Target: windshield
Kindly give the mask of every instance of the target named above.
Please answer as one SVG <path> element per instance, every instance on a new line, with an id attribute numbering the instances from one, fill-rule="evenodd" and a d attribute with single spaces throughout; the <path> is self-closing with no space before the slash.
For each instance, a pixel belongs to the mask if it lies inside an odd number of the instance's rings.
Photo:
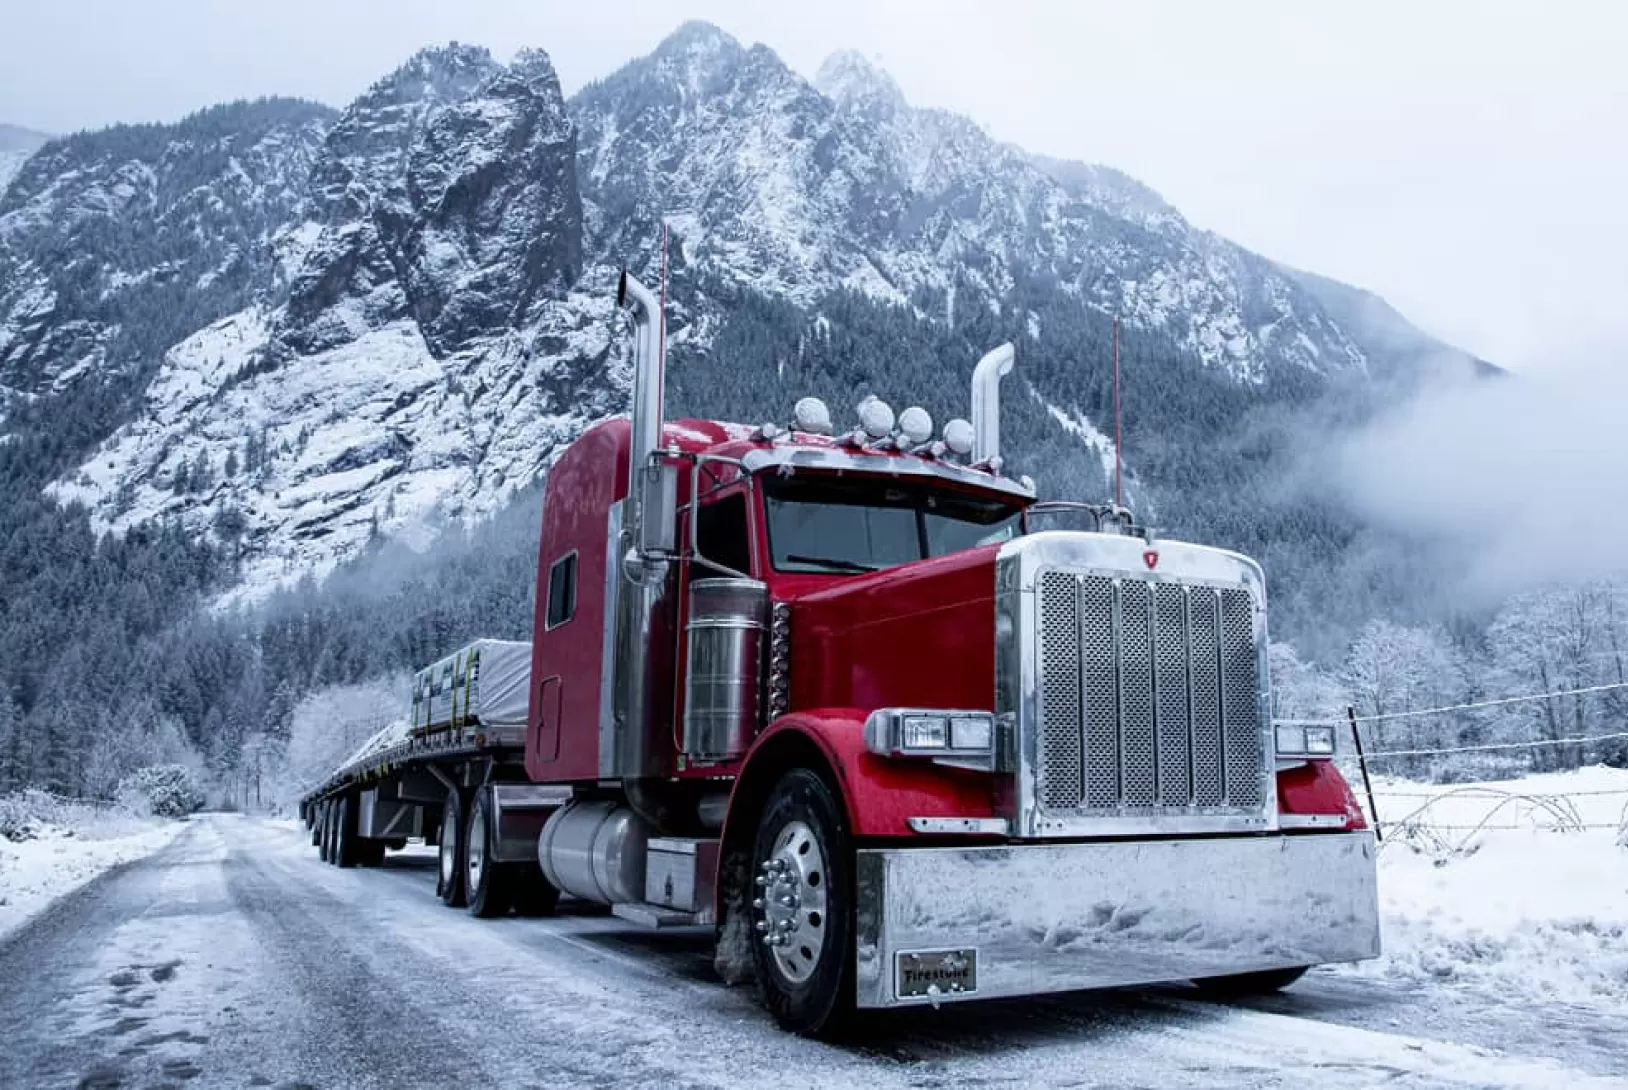
<path id="1" fill-rule="evenodd" d="M 1020 532 L 1020 509 L 1005 501 L 915 486 L 862 484 L 852 480 L 806 476 L 765 478 L 765 500 L 770 548 L 775 569 L 784 572 L 865 572 L 1008 540 Z"/>

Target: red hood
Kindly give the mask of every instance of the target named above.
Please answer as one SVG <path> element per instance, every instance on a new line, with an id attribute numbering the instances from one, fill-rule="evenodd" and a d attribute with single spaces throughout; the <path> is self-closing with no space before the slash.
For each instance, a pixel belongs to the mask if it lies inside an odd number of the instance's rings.
<path id="1" fill-rule="evenodd" d="M 791 708 L 911 706 L 992 710 L 994 694 L 994 565 L 999 546 L 992 545 L 841 580 L 791 599 Z"/>

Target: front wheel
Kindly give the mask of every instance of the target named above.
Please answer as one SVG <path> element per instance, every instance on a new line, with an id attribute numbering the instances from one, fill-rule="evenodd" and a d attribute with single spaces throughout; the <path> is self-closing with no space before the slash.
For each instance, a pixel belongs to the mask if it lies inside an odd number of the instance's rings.
<path id="1" fill-rule="evenodd" d="M 793 769 L 784 775 L 769 795 L 759 824 L 754 847 L 753 956 L 763 1002 L 783 1028 L 808 1036 L 830 1036 L 847 1023 L 854 1007 L 852 857 L 842 809 L 823 779 L 807 769 Z"/>
<path id="2" fill-rule="evenodd" d="M 1192 982 L 1200 991 L 1214 998 L 1241 998 L 1271 994 L 1279 991 L 1298 981 L 1310 968 L 1302 966 L 1208 978 L 1197 979 Z"/>

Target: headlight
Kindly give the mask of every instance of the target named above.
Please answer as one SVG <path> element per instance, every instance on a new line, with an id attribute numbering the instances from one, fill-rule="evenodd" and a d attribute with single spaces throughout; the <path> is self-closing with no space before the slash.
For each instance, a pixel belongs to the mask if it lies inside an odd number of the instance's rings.
<path id="1" fill-rule="evenodd" d="M 1276 755 L 1284 757 L 1331 757 L 1335 755 L 1335 730 L 1330 726 L 1277 725 L 1275 731 Z"/>
<path id="2" fill-rule="evenodd" d="M 993 715 L 987 712 L 884 708 L 876 710 L 867 719 L 864 730 L 867 749 L 879 756 L 897 758 L 924 758 L 955 767 L 994 771 L 998 764 L 997 734 Z"/>
<path id="3" fill-rule="evenodd" d="M 948 724 L 942 716 L 905 716 L 903 720 L 899 740 L 900 747 L 906 750 L 916 751 L 925 750 L 940 750 L 948 747 Z"/>

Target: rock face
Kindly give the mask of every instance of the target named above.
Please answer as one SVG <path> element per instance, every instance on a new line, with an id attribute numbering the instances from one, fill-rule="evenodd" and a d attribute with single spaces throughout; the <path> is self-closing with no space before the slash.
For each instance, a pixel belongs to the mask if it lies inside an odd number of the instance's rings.
<path id="1" fill-rule="evenodd" d="M 564 296 L 581 272 L 582 215 L 575 174 L 575 138 L 552 65 L 542 52 L 525 52 L 511 68 L 497 64 L 485 50 L 455 46 L 422 53 L 355 102 L 332 128 L 310 176 L 309 221 L 295 232 L 312 240 L 292 281 L 276 337 L 291 357 L 329 349 L 382 322 L 411 318 L 434 353 L 444 355 L 492 334 L 524 325 L 538 304 Z"/>
<path id="2" fill-rule="evenodd" d="M 244 307 L 271 275 L 275 262 L 269 236 L 293 217 L 331 112 L 311 104 L 283 99 L 212 108 L 172 125 L 127 126 L 52 141 L 30 157 L 0 200 L 0 414 L 9 400 L 59 393 L 80 379 L 102 380 L 124 373 L 149 374 L 166 349 L 211 321 Z"/>
<path id="3" fill-rule="evenodd" d="M 911 107 L 890 78 L 853 52 L 832 56 L 810 85 L 762 46 L 747 49 L 714 27 L 690 23 L 648 57 L 579 92 L 571 106 L 581 131 L 583 185 L 598 252 L 620 255 L 647 244 L 656 216 L 664 213 L 682 238 L 685 259 L 720 278 L 810 303 L 837 288 L 859 290 L 881 300 L 925 306 L 953 321 L 954 310 L 1003 298 L 1023 279 L 1045 278 L 1086 304 L 1163 334 L 1209 364 L 1256 383 L 1277 365 L 1333 374 L 1366 368 L 1367 355 L 1286 269 L 1190 226 L 1151 191 L 1111 169 L 1041 159 L 994 141 L 963 116 Z M 969 283 L 981 299 L 955 299 L 956 282 Z"/>
<path id="4" fill-rule="evenodd" d="M 488 514 L 544 471 L 555 451 L 594 419 L 626 407 L 628 378 L 610 305 L 616 270 L 624 264 L 653 277 L 660 224 L 671 228 L 672 339 L 691 403 L 753 413 L 788 369 L 815 367 L 841 396 L 867 384 L 881 366 L 842 346 L 843 328 L 881 330 L 921 356 L 957 337 L 1027 336 L 1029 396 L 1014 397 L 1014 444 L 1107 467 L 1112 446 L 1087 413 L 1101 408 L 1100 381 L 1070 367 L 1057 328 L 1098 330 L 1117 313 L 1134 348 L 1171 361 L 1171 388 L 1209 382 L 1232 406 L 1260 403 L 1322 383 L 1355 381 L 1447 351 L 1356 290 L 1286 269 L 1193 227 L 1149 189 L 1110 168 L 1047 160 L 995 142 L 963 117 L 911 107 L 888 76 L 855 54 L 837 54 L 808 82 L 761 46 L 747 48 L 712 26 L 687 23 L 653 52 L 565 100 L 548 57 L 528 51 L 503 65 L 484 50 L 456 44 L 419 53 L 341 112 L 282 99 L 214 108 L 171 126 L 126 127 L 53 141 L 30 158 L 0 202 L 0 434 L 7 403 L 67 404 L 102 386 L 132 391 L 106 438 L 51 487 L 58 500 L 86 503 L 98 525 L 121 532 L 144 520 L 169 516 L 238 550 L 245 594 L 333 567 L 379 532 L 413 538 L 435 517 Z M 1215 405 L 1169 442 L 1209 441 L 1237 421 Z"/>

